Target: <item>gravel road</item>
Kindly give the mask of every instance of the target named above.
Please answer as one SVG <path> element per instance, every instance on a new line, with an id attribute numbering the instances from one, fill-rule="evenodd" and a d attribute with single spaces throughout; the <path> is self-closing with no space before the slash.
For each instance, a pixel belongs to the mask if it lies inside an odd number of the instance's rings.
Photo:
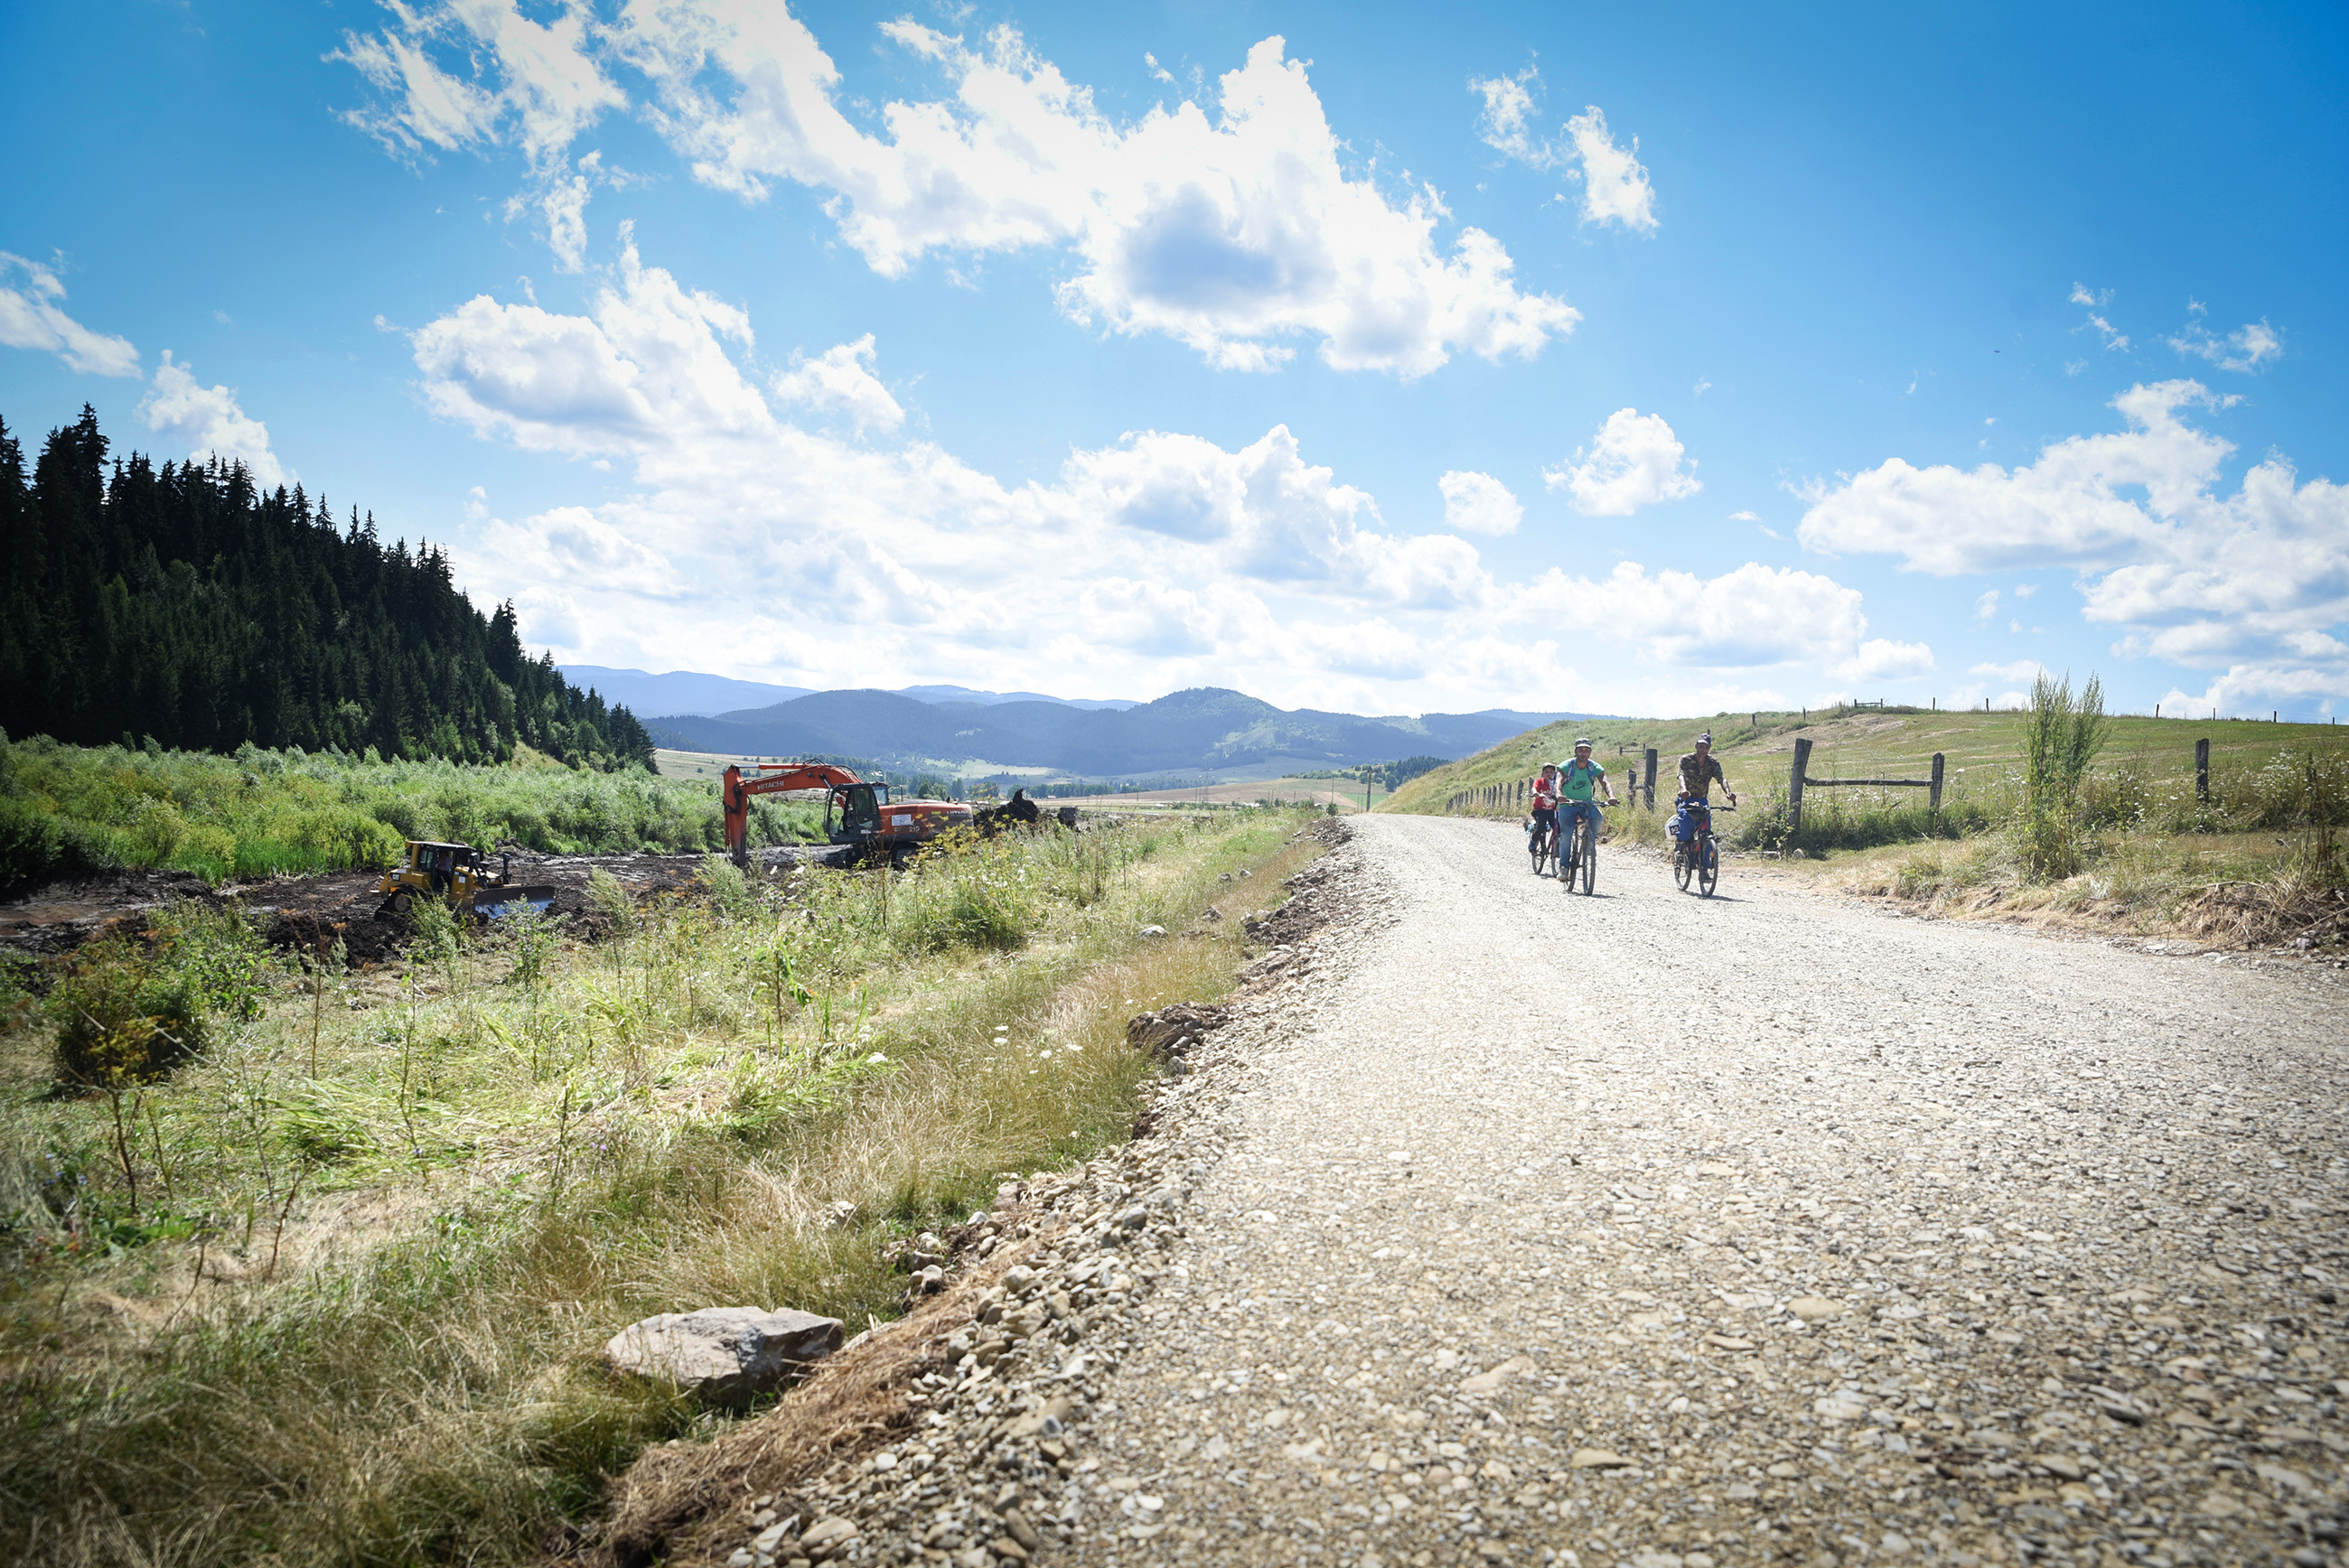
<path id="1" fill-rule="evenodd" d="M 1793 1563 L 2340 1563 L 2349 1341 L 2344 1339 L 2344 988 L 2333 973 L 2293 963 L 2182 957 L 1890 915 L 1731 863 L 1713 902 L 1679 893 L 1656 859 L 1608 853 L 1595 900 L 1530 877 L 1514 830 L 1473 820 L 1370 817 L 1345 850 L 1357 909 L 1247 1030 L 1246 1071 L 1199 1109 L 1185 1212 L 1098 1400 L 1047 1558 L 1091 1564 L 1558 1563 L 1677 1568 Z"/>

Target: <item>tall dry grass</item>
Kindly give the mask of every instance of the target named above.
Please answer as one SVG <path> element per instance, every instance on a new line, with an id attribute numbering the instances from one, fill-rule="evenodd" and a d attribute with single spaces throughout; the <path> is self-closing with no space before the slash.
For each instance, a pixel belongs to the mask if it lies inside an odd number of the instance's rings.
<path id="1" fill-rule="evenodd" d="M 591 948 L 528 926 L 419 953 L 399 972 L 325 976 L 321 994 L 287 974 L 257 1018 L 223 1028 L 204 1056 L 147 1091 L 136 1202 L 111 1162 L 96 1106 L 53 1094 L 45 1030 L 22 1024 L 5 1040 L 8 1093 L 0 1115 L 0 1196 L 8 1210 L 0 1301 L 0 1558 L 54 1564 L 511 1563 L 531 1558 L 592 1512 L 605 1480 L 650 1442 L 709 1429 L 719 1418 L 605 1376 L 595 1355 L 605 1337 L 647 1313 L 730 1303 L 802 1306 L 862 1325 L 896 1310 L 901 1285 L 876 1261 L 887 1239 L 980 1205 L 1005 1173 L 1053 1167 L 1126 1137 L 1147 1063 L 1124 1045 L 1123 1020 L 1146 1006 L 1220 994 L 1236 966 L 1237 920 L 1199 924 L 1196 939 L 1143 939 L 1145 923 L 1184 931 L 1216 896 L 1263 889 L 1315 852 L 1290 815 L 1254 814 L 970 847 L 899 875 L 811 873 L 786 890 L 711 872 L 707 897 L 633 909 L 629 933 Z M 1007 876 L 1028 901 L 1016 932 L 943 940 L 935 914 Z"/>

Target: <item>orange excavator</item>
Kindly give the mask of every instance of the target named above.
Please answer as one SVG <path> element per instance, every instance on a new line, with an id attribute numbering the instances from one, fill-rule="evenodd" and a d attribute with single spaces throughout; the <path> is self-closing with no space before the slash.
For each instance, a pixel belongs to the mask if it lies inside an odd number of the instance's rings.
<path id="1" fill-rule="evenodd" d="M 725 834 L 730 855 L 739 865 L 748 863 L 747 833 L 750 799 L 756 795 L 825 789 L 825 830 L 828 842 L 853 847 L 856 859 L 869 863 L 884 859 L 900 867 L 923 845 L 957 828 L 972 827 L 974 809 L 961 802 L 927 799 L 891 800 L 886 783 L 867 783 L 845 768 L 805 760 L 743 769 L 731 764 L 724 771 L 721 791 Z"/>

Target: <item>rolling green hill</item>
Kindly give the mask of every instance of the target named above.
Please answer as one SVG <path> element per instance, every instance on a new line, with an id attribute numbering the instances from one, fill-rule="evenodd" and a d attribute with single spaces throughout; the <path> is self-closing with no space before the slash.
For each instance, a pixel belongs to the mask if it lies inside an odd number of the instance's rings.
<path id="1" fill-rule="evenodd" d="M 2003 781 L 2021 758 L 2023 713 L 1848 708 L 1802 714 L 1717 715 L 1708 718 L 1614 720 L 1545 726 L 1413 779 L 1377 808 L 1381 810 L 1440 815 L 1454 793 L 1528 779 L 1544 761 L 1567 758 L 1577 734 L 1591 735 L 1595 755 L 1619 783 L 1640 769 L 1640 749 L 1653 745 L 1659 751 L 1659 791 L 1671 789 L 1673 764 L 1697 734 L 1710 728 L 1727 779 L 1742 792 L 1785 791 L 1796 738 L 1813 739 L 1809 778 L 1925 777 L 1932 753 L 1944 753 L 1950 790 Z M 2323 725 L 2154 718 L 2116 716 L 2099 769 L 2135 765 L 2154 780 L 2190 780 L 2196 739 L 2209 738 L 2214 769 L 2261 767 L 2286 748 L 2349 754 L 2349 729 Z M 1514 803 L 1499 813 L 1516 815 Z"/>

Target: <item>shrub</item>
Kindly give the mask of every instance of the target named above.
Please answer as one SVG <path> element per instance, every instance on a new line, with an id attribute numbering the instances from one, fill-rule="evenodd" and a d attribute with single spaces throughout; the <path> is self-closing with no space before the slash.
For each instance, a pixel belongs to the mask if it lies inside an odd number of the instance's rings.
<path id="1" fill-rule="evenodd" d="M 47 1005 L 57 1029 L 55 1061 L 61 1080 L 82 1087 L 156 1080 L 202 1048 L 204 1011 L 196 976 L 169 963 L 156 950 L 135 939 L 109 935 L 84 944 L 51 991 Z"/>
<path id="2" fill-rule="evenodd" d="M 2059 680 L 2043 673 L 2034 679 L 2024 730 L 2024 808 L 2019 829 L 2025 874 L 2036 881 L 2056 881 L 2076 874 L 2083 862 L 2082 787 L 2086 775 L 2108 732 L 2110 723 L 2103 712 L 2101 678 L 2093 675 L 2075 697 L 2067 677 Z"/>
<path id="3" fill-rule="evenodd" d="M 548 768 L 461 767 L 445 761 L 387 763 L 342 755 L 242 747 L 233 757 L 140 748 L 67 747 L 41 736 L 15 743 L 0 736 L 0 880 L 78 874 L 116 864 L 181 867 L 212 876 L 387 867 L 408 839 L 450 839 L 488 846 L 506 838 L 540 851 L 698 851 L 721 848 L 722 820 L 713 787 L 704 782 Z M 812 808 L 802 801 L 757 801 L 750 828 L 753 843 L 783 843 L 817 837 Z"/>
<path id="4" fill-rule="evenodd" d="M 88 874 L 114 863 L 103 833 L 92 831 L 87 824 L 57 818 L 24 800 L 0 796 L 0 882 Z"/>
<path id="5" fill-rule="evenodd" d="M 613 935 L 626 936 L 636 929 L 636 913 L 633 899 L 624 885 L 601 866 L 590 869 L 586 900 L 591 909 Z"/>
<path id="6" fill-rule="evenodd" d="M 1029 846 L 1016 834 L 992 841 L 957 835 L 952 841 L 943 841 L 920 860 L 918 872 L 908 879 L 893 930 L 897 945 L 912 952 L 953 947 L 1001 950 L 1021 947 L 1045 917 L 1042 878 L 1030 864 Z"/>
<path id="7" fill-rule="evenodd" d="M 721 854 L 705 853 L 698 876 L 714 907 L 722 917 L 730 920 L 744 918 L 755 909 L 756 899 L 741 870 Z"/>
<path id="8" fill-rule="evenodd" d="M 1958 838 L 1985 830 L 1992 815 L 1981 799 L 1951 791 L 1939 812 L 1916 790 L 1878 792 L 1851 789 L 1821 790 L 1806 795 L 1800 831 L 1792 830 L 1785 791 L 1775 780 L 1746 798 L 1739 815 L 1716 814 L 1715 825 L 1726 840 L 1742 848 L 1775 850 L 1799 848 L 1809 853 Z"/>

